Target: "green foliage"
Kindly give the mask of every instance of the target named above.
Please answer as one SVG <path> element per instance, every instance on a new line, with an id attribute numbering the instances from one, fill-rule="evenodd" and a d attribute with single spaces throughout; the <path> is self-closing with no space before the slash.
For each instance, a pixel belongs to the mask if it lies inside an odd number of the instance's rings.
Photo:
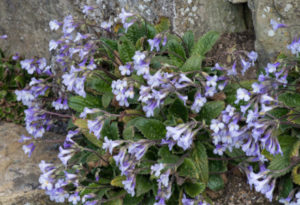
<path id="1" fill-rule="evenodd" d="M 203 56 L 209 51 L 210 51 L 219 38 L 220 37 L 219 33 L 214 31 L 210 31 L 200 38 L 195 45 L 192 50 L 192 55 L 197 54 L 201 56 Z"/>
<path id="2" fill-rule="evenodd" d="M 23 123 L 24 113 L 24 107 L 21 103 L 17 101 L 14 91 L 17 90 L 23 89 L 30 80 L 30 76 L 25 71 L 21 69 L 19 61 L 12 60 L 12 57 L 6 57 L 0 49 L 0 120 L 5 120 L 10 122 L 19 123 L 17 124 Z"/>

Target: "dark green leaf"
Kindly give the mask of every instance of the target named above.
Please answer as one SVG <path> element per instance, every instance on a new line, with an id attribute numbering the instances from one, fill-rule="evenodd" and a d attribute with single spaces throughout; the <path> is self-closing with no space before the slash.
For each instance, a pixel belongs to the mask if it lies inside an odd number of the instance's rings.
<path id="1" fill-rule="evenodd" d="M 168 147 L 166 146 L 160 148 L 158 154 L 160 157 L 160 158 L 159 162 L 162 163 L 176 163 L 178 161 L 179 157 L 176 155 L 174 155 L 170 152 Z"/>
<path id="2" fill-rule="evenodd" d="M 168 31 L 171 25 L 169 18 L 165 17 L 160 17 L 159 19 L 159 23 L 155 25 L 155 30 L 156 28 L 157 33 L 162 33 L 160 32 Z"/>
<path id="3" fill-rule="evenodd" d="M 290 192 L 292 191 L 293 187 L 293 182 L 290 176 L 288 176 L 290 175 L 286 176 L 282 178 L 281 178 L 279 186 L 280 192 L 279 190 L 280 196 L 280 198 L 287 198 Z"/>
<path id="4" fill-rule="evenodd" d="M 208 181 L 209 177 L 209 173 L 208 160 L 205 146 L 201 143 L 200 142 L 196 142 L 194 147 L 192 150 L 192 152 L 191 157 L 198 172 L 200 181 L 204 183 L 205 185 Z"/>
<path id="5" fill-rule="evenodd" d="M 210 123 L 211 120 L 217 118 L 221 113 L 224 109 L 225 108 L 225 104 L 224 101 L 209 101 L 211 102 L 207 102 L 202 108 L 199 114 L 196 119 L 200 120 L 204 120 L 203 119 Z"/>
<path id="6" fill-rule="evenodd" d="M 300 111 L 300 94 L 296 93 L 283 93 L 285 94 L 281 94 L 278 98 L 280 102 L 281 101 L 286 105 L 291 107 L 295 107 L 299 109 Z"/>
<path id="7" fill-rule="evenodd" d="M 135 127 L 143 134 L 145 138 L 152 140 L 158 140 L 164 138 L 166 134 L 166 129 L 162 122 L 158 120 L 153 119 L 139 118 L 135 118 Z"/>
<path id="8" fill-rule="evenodd" d="M 186 182 L 188 183 L 185 183 L 183 187 L 184 187 L 184 189 L 185 193 L 186 193 L 191 197 L 193 198 L 197 196 L 202 193 L 205 189 L 206 186 L 205 183 L 198 182 L 196 183 Z"/>
<path id="9" fill-rule="evenodd" d="M 119 138 L 119 135 L 118 124 L 119 123 L 115 122 L 110 123 L 110 120 L 105 120 L 104 125 L 103 123 L 103 127 L 101 131 L 101 136 L 104 138 L 106 136 L 110 139 L 111 139 L 115 140 Z"/>
<path id="10" fill-rule="evenodd" d="M 188 117 L 188 111 L 186 107 L 181 100 L 177 99 L 176 99 L 172 105 L 170 107 L 168 111 L 169 111 L 169 114 L 174 115 L 176 117 L 180 117 L 182 120 L 187 121 Z"/>
<path id="11" fill-rule="evenodd" d="M 219 175 L 211 175 L 209 178 L 209 180 L 207 186 L 210 189 L 214 191 L 218 191 L 224 188 L 224 182 L 221 176 Z"/>
<path id="12" fill-rule="evenodd" d="M 184 64 L 186 57 L 186 55 L 184 49 L 180 43 L 178 41 L 174 40 L 170 40 L 167 45 L 168 49 L 168 51 L 170 58 L 174 61 L 176 66 L 182 66 Z"/>
<path id="13" fill-rule="evenodd" d="M 204 58 L 204 57 L 197 54 L 193 54 L 184 64 L 181 69 L 184 72 L 199 70 L 201 70 L 202 62 L 202 61 Z"/>
<path id="14" fill-rule="evenodd" d="M 148 192 L 152 189 L 153 185 L 153 183 L 148 179 L 150 178 L 142 175 L 137 175 L 136 178 L 136 196 L 138 197 Z"/>
<path id="15" fill-rule="evenodd" d="M 85 107 L 92 108 L 101 108 L 102 106 L 101 102 L 99 97 L 97 97 L 90 95 L 86 95 L 86 98 L 84 98 L 80 96 L 71 96 L 68 101 L 68 103 L 69 107 L 78 112 L 82 112 Z"/>
<path id="16" fill-rule="evenodd" d="M 106 94 L 102 96 L 102 104 L 104 108 L 107 108 L 110 104 L 111 100 L 115 97 L 114 96 L 113 94 Z"/>
<path id="17" fill-rule="evenodd" d="M 219 38 L 220 37 L 219 33 L 214 31 L 210 31 L 200 38 L 195 45 L 192 51 L 192 55 L 195 54 L 199 54 L 197 55 L 203 56 L 209 51 L 210 51 Z"/>
<path id="18" fill-rule="evenodd" d="M 195 43 L 194 40 L 194 33 L 192 31 L 188 31 L 184 34 L 183 38 L 183 42 L 185 46 L 187 49 L 188 53 L 191 53 L 193 47 Z"/>
<path id="19" fill-rule="evenodd" d="M 135 51 L 135 47 L 133 43 L 128 39 L 124 36 L 120 38 L 120 42 L 118 44 L 118 51 L 121 59 L 124 64 L 127 62 L 133 61 L 132 60 L 133 55 L 134 57 Z"/>
<path id="20" fill-rule="evenodd" d="M 183 163 L 182 163 L 178 169 L 178 172 L 179 176 L 183 176 L 184 177 L 197 179 L 199 178 L 199 174 L 197 169 L 192 159 L 188 158 L 185 158 Z"/>

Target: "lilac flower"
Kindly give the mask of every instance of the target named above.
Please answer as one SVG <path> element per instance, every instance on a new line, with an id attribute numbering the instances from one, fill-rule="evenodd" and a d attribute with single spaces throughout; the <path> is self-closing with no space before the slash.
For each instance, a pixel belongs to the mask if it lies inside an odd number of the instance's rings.
<path id="1" fill-rule="evenodd" d="M 150 46 L 150 50 L 153 51 L 155 47 L 156 51 L 158 51 L 159 53 L 160 49 L 160 43 L 162 39 L 161 38 L 158 34 L 154 39 L 148 39 L 148 42 Z"/>
<path id="2" fill-rule="evenodd" d="M 51 51 L 57 49 L 58 45 L 59 47 L 59 42 L 54 40 L 50 40 L 49 45 L 49 51 Z"/>
<path id="3" fill-rule="evenodd" d="M 74 31 L 77 26 L 74 21 L 72 16 L 70 14 L 68 17 L 67 15 L 64 19 L 63 26 L 63 33 L 66 35 L 70 34 Z"/>
<path id="4" fill-rule="evenodd" d="M 53 30 L 58 30 L 62 24 L 63 23 L 61 23 L 56 20 L 51 20 L 49 23 L 50 29 Z"/>
<path id="5" fill-rule="evenodd" d="M 192 110 L 197 113 L 199 113 L 200 110 L 204 105 L 207 101 L 208 100 L 204 97 L 202 97 L 200 92 L 198 92 L 195 97 L 194 103 L 193 104 L 191 108 L 191 110 Z"/>
<path id="6" fill-rule="evenodd" d="M 58 203 L 63 203 L 65 200 L 66 199 L 70 196 L 69 195 L 63 188 L 59 188 L 57 189 L 53 189 L 50 191 L 46 191 L 46 195 L 47 193 L 50 197 L 50 200 L 54 201 Z"/>
<path id="7" fill-rule="evenodd" d="M 129 63 L 125 64 L 127 65 L 123 65 L 119 66 L 119 69 L 121 73 L 121 75 L 125 76 L 126 75 L 130 76 L 129 75 L 131 74 L 132 70 L 131 64 Z"/>
<path id="8" fill-rule="evenodd" d="M 94 133 L 94 134 L 97 138 L 98 140 L 100 137 L 100 133 L 102 129 L 104 122 L 104 120 L 102 116 L 98 117 L 94 120 L 88 120 L 88 128 L 90 133 Z"/>
<path id="9" fill-rule="evenodd" d="M 210 87 L 206 86 L 205 89 L 205 96 L 209 96 L 210 97 L 214 96 L 215 93 L 217 93 L 217 91 L 215 87 Z"/>
<path id="10" fill-rule="evenodd" d="M 218 155 L 222 156 L 224 151 L 225 151 L 223 146 L 219 145 L 217 145 L 213 151 L 214 154 L 218 154 Z"/>
<path id="11" fill-rule="evenodd" d="M 54 179 L 49 175 L 51 175 L 53 171 L 51 171 L 46 173 L 45 173 L 40 176 L 39 178 L 39 182 L 41 185 L 41 187 L 42 189 L 50 191 L 51 190 L 54 188 L 53 183 L 54 183 Z"/>
<path id="12" fill-rule="evenodd" d="M 188 199 L 185 194 L 183 194 L 182 203 L 184 205 L 194 205 L 194 200 L 192 199 Z"/>
<path id="13" fill-rule="evenodd" d="M 128 87 L 128 84 L 126 80 L 120 80 L 120 79 L 116 81 L 112 81 L 112 86 L 111 84 L 113 94 L 116 96 L 116 100 L 118 101 L 120 106 L 124 106 L 129 107 L 128 98 L 134 98 L 134 91 L 132 86 Z"/>
<path id="14" fill-rule="evenodd" d="M 282 28 L 286 27 L 286 25 L 281 23 L 279 23 L 273 19 L 270 20 L 270 24 L 271 24 L 274 31 L 279 30 L 277 29 Z"/>
<path id="15" fill-rule="evenodd" d="M 154 174 L 155 177 L 159 177 L 161 173 L 161 172 L 165 167 L 165 165 L 161 163 L 156 164 L 151 166 L 151 174 Z"/>
<path id="16" fill-rule="evenodd" d="M 291 44 L 287 45 L 287 49 L 289 49 L 292 53 L 293 54 L 298 56 L 300 52 L 300 37 L 297 41 L 297 39 L 293 40 L 293 42 Z"/>
<path id="17" fill-rule="evenodd" d="M 130 178 L 125 179 L 127 180 L 122 181 L 123 186 L 124 184 L 124 189 L 133 197 L 135 194 L 135 189 L 134 191 L 135 185 L 136 182 L 134 177 L 130 177 Z"/>
<path id="18" fill-rule="evenodd" d="M 23 135 L 21 135 L 21 138 L 18 142 L 22 143 L 28 140 L 31 140 L 33 138 Z"/>
<path id="19" fill-rule="evenodd" d="M 134 56 L 133 57 L 134 63 L 136 64 L 140 64 L 144 61 L 146 57 L 145 53 L 138 51 L 136 51 Z"/>
<path id="20" fill-rule="evenodd" d="M 54 110 L 67 110 L 69 108 L 68 105 L 66 97 L 63 101 L 61 97 L 59 98 L 55 101 L 52 102 L 52 106 L 56 109 Z"/>
<path id="21" fill-rule="evenodd" d="M 92 114 L 101 111 L 97 108 L 95 108 L 91 109 L 87 107 L 85 107 L 83 111 L 80 115 L 79 117 L 85 119 L 86 118 L 88 114 Z"/>
<path id="22" fill-rule="evenodd" d="M 251 63 L 248 62 L 243 59 L 241 59 L 241 63 L 243 70 L 242 71 L 242 75 L 244 75 L 247 70 L 251 67 Z"/>
<path id="23" fill-rule="evenodd" d="M 119 14 L 119 18 L 120 18 L 122 23 L 125 24 L 127 19 L 128 18 L 133 16 L 133 14 L 128 12 L 126 12 L 124 8 L 122 8 L 122 12 Z"/>
<path id="24" fill-rule="evenodd" d="M 254 64 L 258 57 L 258 55 L 255 51 L 251 51 L 248 55 L 248 57 L 251 62 L 252 66 L 254 66 Z"/>
<path id="25" fill-rule="evenodd" d="M 232 67 L 232 69 L 227 71 L 227 75 L 231 76 L 230 75 L 236 76 L 237 74 L 236 67 L 236 63 L 235 61 Z"/>
<path id="26" fill-rule="evenodd" d="M 210 129 L 211 129 L 216 133 L 220 132 L 219 131 L 225 127 L 224 123 L 221 122 L 215 119 L 214 118 L 211 122 Z"/>
<path id="27" fill-rule="evenodd" d="M 107 136 L 104 137 L 104 142 L 102 146 L 103 149 L 107 151 L 108 149 L 109 151 L 109 153 L 112 154 L 113 149 L 121 144 L 121 141 L 114 141 L 107 138 Z"/>
<path id="28" fill-rule="evenodd" d="M 83 7 L 82 13 L 86 14 L 86 16 L 89 12 L 90 11 L 94 10 L 94 7 L 90 6 L 84 5 L 84 9 Z"/>
<path id="29" fill-rule="evenodd" d="M 215 76 L 207 76 L 206 78 L 207 82 L 206 80 L 206 85 L 210 87 L 216 87 L 218 79 L 218 76 L 214 75 Z"/>
<path id="30" fill-rule="evenodd" d="M 20 59 L 20 57 L 19 53 L 14 53 L 16 54 L 12 56 L 12 58 L 15 62 L 16 61 Z"/>
<path id="31" fill-rule="evenodd" d="M 212 70 L 221 70 L 219 71 L 226 70 L 224 68 L 219 65 L 219 63 L 216 63 L 214 67 L 213 66 Z"/>
<path id="32" fill-rule="evenodd" d="M 31 143 L 27 145 L 23 145 L 22 148 L 25 154 L 28 154 L 28 157 L 31 157 L 31 155 L 35 148 L 35 145 L 32 143 Z"/>
<path id="33" fill-rule="evenodd" d="M 73 205 L 79 204 L 77 203 L 80 202 L 80 197 L 78 193 L 79 192 L 76 192 L 72 195 L 70 195 L 68 200 L 70 203 L 71 201 Z"/>
<path id="34" fill-rule="evenodd" d="M 247 92 L 247 90 L 243 88 L 239 88 L 237 91 L 237 94 L 236 98 L 237 98 L 235 102 L 237 104 L 238 104 L 240 100 L 249 101 L 250 99 L 250 94 L 248 90 Z"/>
<path id="35" fill-rule="evenodd" d="M 125 32 L 127 32 L 130 26 L 131 27 L 133 25 L 135 21 L 133 19 L 132 21 L 124 23 L 123 26 L 125 30 Z"/>
<path id="36" fill-rule="evenodd" d="M 78 42 L 79 41 L 87 38 L 89 36 L 85 35 L 84 35 L 78 32 L 74 40 L 74 42 Z M 76 49 L 75 52 L 77 51 Z M 72 49 L 74 49 L 73 47 Z"/>
<path id="37" fill-rule="evenodd" d="M 0 39 L 7 39 L 9 37 L 6 35 L 2 35 L 1 34 Z"/>
<path id="38" fill-rule="evenodd" d="M 54 165 L 50 163 L 46 163 L 43 159 L 39 164 L 39 167 L 42 172 L 42 173 L 46 173 L 46 172 L 50 171 L 53 166 Z"/>
<path id="39" fill-rule="evenodd" d="M 64 149 L 61 147 L 59 147 L 59 152 L 58 156 L 59 158 L 65 166 L 67 166 L 68 160 L 71 159 L 75 151 L 75 150 L 71 148 L 69 149 Z"/>
<path id="40" fill-rule="evenodd" d="M 110 31 L 111 30 L 112 22 L 102 21 L 104 22 L 102 22 L 100 27 L 107 31 Z"/>
<path id="41" fill-rule="evenodd" d="M 266 68 L 265 69 L 267 73 L 272 73 L 276 72 L 277 67 L 281 64 L 279 62 L 274 64 L 268 63 Z"/>
<path id="42" fill-rule="evenodd" d="M 33 74 L 36 70 L 36 68 L 34 64 L 33 63 L 34 59 L 26 59 L 20 62 L 22 69 L 25 69 L 29 74 Z"/>

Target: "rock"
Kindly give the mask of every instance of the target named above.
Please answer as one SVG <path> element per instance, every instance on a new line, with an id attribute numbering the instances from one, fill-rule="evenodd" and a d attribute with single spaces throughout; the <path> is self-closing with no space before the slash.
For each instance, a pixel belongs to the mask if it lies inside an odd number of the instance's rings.
<path id="1" fill-rule="evenodd" d="M 40 175 L 40 171 L 38 165 L 41 160 L 52 162 L 57 162 L 57 147 L 54 145 L 50 145 L 44 141 L 36 142 L 36 147 L 30 159 L 25 155 L 22 149 L 22 144 L 18 142 L 22 134 L 26 135 L 26 131 L 24 127 L 10 123 L 0 123 L 0 139 L 1 143 L 0 148 L 0 205 L 22 205 L 27 203 L 31 205 L 49 205 L 55 204 L 49 200 L 42 190 L 39 190 L 39 184 L 38 179 Z M 50 134 L 47 138 L 57 137 Z"/>
<path id="2" fill-rule="evenodd" d="M 0 3 L 0 17 L 1 21 L 0 30 L 0 35 L 7 34 L 9 38 L 5 41 L 1 40 L 1 48 L 5 50 L 8 54 L 20 53 L 26 57 L 41 56 L 49 57 L 48 46 L 49 41 L 57 36 L 56 32 L 51 32 L 49 28 L 49 21 L 53 19 L 61 20 L 65 16 L 69 14 L 78 15 L 82 18 L 83 16 L 77 12 L 87 2 L 91 5 L 98 5 L 100 8 L 91 13 L 92 17 L 99 23 L 104 20 L 115 17 L 118 15 L 123 6 L 143 16 L 150 21 L 157 21 L 159 16 L 165 16 L 170 18 L 175 32 L 181 34 L 185 31 L 190 30 L 194 31 L 198 37 L 209 30 L 216 30 L 222 32 L 231 32 L 244 31 L 246 28 L 243 11 L 243 6 L 231 4 L 230 2 L 223 0 L 188 0 L 184 1 L 180 0 L 163 0 L 159 1 L 143 0 L 38 0 L 27 0 L 26 3 L 21 3 L 20 0 L 2 0 Z"/>
<path id="3" fill-rule="evenodd" d="M 234 32 L 245 31 L 246 28 L 243 13 L 243 6 L 239 5 L 235 5 L 223 0 L 188 0 L 184 1 L 180 0 L 163 0 L 159 1 L 143 0 L 113 0 L 109 1 L 103 0 L 89 0 L 89 5 L 99 5 L 101 9 L 97 9 L 90 13 L 99 23 L 103 20 L 107 20 L 113 16 L 115 16 L 120 12 L 120 8 L 124 7 L 144 17 L 151 22 L 157 21 L 160 16 L 169 17 L 172 23 L 173 29 L 175 32 L 182 35 L 186 30 L 193 30 L 198 37 L 210 30 L 214 30 L 222 32 Z M 76 4 L 82 8 L 86 3 L 86 0 L 77 0 Z"/>
<path id="4" fill-rule="evenodd" d="M 299 36 L 300 27 L 294 25 L 299 25 L 300 17 L 300 0 L 249 0 L 248 3 L 249 8 L 252 10 L 252 14 L 255 32 L 256 36 L 255 47 L 259 54 L 259 61 L 261 65 L 265 65 L 268 62 L 272 60 L 281 52 L 291 56 L 291 54 L 286 48 L 287 44 L 290 44 L 294 38 Z M 270 23 L 271 18 L 281 23 L 283 23 L 293 27 L 279 29 L 275 32 L 273 32 Z"/>
<path id="5" fill-rule="evenodd" d="M 57 36 L 55 33 L 50 31 L 49 22 L 52 19 L 60 19 L 71 13 L 76 15 L 75 7 L 67 0 L 28 0 L 25 2 L 18 0 L 0 0 L 0 17 L 1 21 L 0 30 L 0 35 L 7 34 L 8 36 L 7 40 L 2 40 L 0 48 L 10 55 L 18 52 L 28 58 L 35 56 L 49 56 L 48 47 L 49 41 Z"/>
<path id="6" fill-rule="evenodd" d="M 235 4 L 238 3 L 246 3 L 249 1 L 247 0 L 230 0 L 228 1 Z"/>

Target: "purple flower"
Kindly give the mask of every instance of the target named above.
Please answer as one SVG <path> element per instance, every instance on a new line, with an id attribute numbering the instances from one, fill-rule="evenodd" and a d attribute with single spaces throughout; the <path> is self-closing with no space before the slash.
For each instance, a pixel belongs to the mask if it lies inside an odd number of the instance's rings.
<path id="1" fill-rule="evenodd" d="M 120 18 L 122 23 L 125 24 L 127 19 L 128 18 L 132 16 L 133 16 L 133 14 L 128 12 L 126 12 L 124 8 L 122 8 L 122 12 L 119 14 L 119 18 Z"/>
<path id="2" fill-rule="evenodd" d="M 218 79 L 218 76 L 214 75 L 215 76 L 207 76 L 206 78 L 207 82 L 206 80 L 206 85 L 210 87 L 216 87 Z"/>
<path id="3" fill-rule="evenodd" d="M 237 91 L 237 95 L 236 98 L 237 98 L 235 102 L 237 104 L 238 104 L 240 100 L 249 101 L 250 99 L 250 92 L 243 88 L 239 88 Z"/>
<path id="4" fill-rule="evenodd" d="M 230 75 L 228 76 L 233 75 L 233 76 L 237 75 L 236 67 L 236 63 L 235 61 L 232 67 L 232 69 L 227 71 L 227 75 Z"/>
<path id="5" fill-rule="evenodd" d="M 70 195 L 68 200 L 70 203 L 71 201 L 73 205 L 79 204 L 77 203 L 80 202 L 80 197 L 78 193 L 78 192 L 73 193 L 75 194 Z"/>
<path id="6" fill-rule="evenodd" d="M 159 177 L 161 173 L 161 172 L 165 167 L 165 165 L 161 163 L 153 165 L 151 167 L 151 174 L 154 174 L 155 177 Z"/>
<path id="7" fill-rule="evenodd" d="M 33 63 L 34 59 L 26 59 L 20 62 L 22 69 L 25 69 L 29 74 L 33 74 L 36 70 L 36 68 L 34 64 Z"/>
<path id="8" fill-rule="evenodd" d="M 244 75 L 247 70 L 251 67 L 251 63 L 248 62 L 243 59 L 241 59 L 241 63 L 243 70 L 242 71 L 242 75 Z"/>
<path id="9" fill-rule="evenodd" d="M 278 30 L 280 28 L 286 27 L 286 25 L 281 23 L 279 23 L 273 19 L 271 19 L 270 21 L 270 25 L 271 24 L 274 31 Z"/>
<path id="10" fill-rule="evenodd" d="M 153 51 L 155 47 L 156 49 L 156 51 L 160 51 L 160 46 L 161 38 L 159 35 L 157 36 L 153 39 L 149 39 L 148 42 L 150 46 L 150 50 Z"/>
<path id="11" fill-rule="evenodd" d="M 59 147 L 59 152 L 58 156 L 59 158 L 65 166 L 67 166 L 68 160 L 72 158 L 73 154 L 75 151 L 75 150 L 71 148 L 69 149 L 64 149 L 61 147 Z"/>
<path id="12" fill-rule="evenodd" d="M 216 133 L 217 133 L 225 127 L 224 123 L 223 123 L 218 120 L 214 119 L 211 121 L 210 129 L 214 131 Z"/>
<path id="13" fill-rule="evenodd" d="M 94 120 L 88 120 L 88 128 L 90 133 L 94 133 L 94 134 L 97 138 L 98 140 L 100 137 L 100 133 L 102 129 L 104 122 L 104 121 L 103 117 L 99 117 Z"/>
<path id="14" fill-rule="evenodd" d="M 129 154 L 134 155 L 137 160 L 139 160 L 143 157 L 146 152 L 148 147 L 142 144 L 143 143 L 136 142 L 131 144 L 130 144 L 128 148 L 128 153 L 131 153 Z"/>
<path id="15" fill-rule="evenodd" d="M 43 174 L 44 173 L 45 173 L 51 170 L 53 166 L 54 165 L 50 163 L 46 163 L 43 159 L 39 164 L 39 167 Z"/>
<path id="16" fill-rule="evenodd" d="M 130 75 L 132 71 L 132 67 L 130 63 L 125 64 L 127 65 L 123 65 L 119 66 L 119 69 L 121 73 L 121 75 L 125 76 L 126 75 L 130 76 L 128 75 Z"/>
<path id="17" fill-rule="evenodd" d="M 135 177 L 130 177 L 126 179 L 127 180 L 122 181 L 123 186 L 124 184 L 124 189 L 133 197 L 135 194 L 135 189 L 134 191 L 135 187 L 136 180 L 135 182 Z"/>
<path id="18" fill-rule="evenodd" d="M 82 13 L 86 14 L 86 16 L 89 12 L 90 11 L 94 10 L 94 7 L 90 6 L 84 5 L 84 9 L 83 7 Z"/>
<path id="19" fill-rule="evenodd" d="M 20 57 L 19 53 L 14 53 L 16 54 L 12 56 L 12 58 L 15 62 L 16 61 L 20 59 Z"/>
<path id="20" fill-rule="evenodd" d="M 31 140 L 33 138 L 23 135 L 21 135 L 21 138 L 18 142 L 22 143 L 28 140 Z"/>
<path id="21" fill-rule="evenodd" d="M 54 40 L 50 40 L 49 45 L 49 51 L 55 50 L 55 49 L 59 46 L 60 42 Z"/>
<path id="22" fill-rule="evenodd" d="M 104 22 L 102 22 L 100 27 L 107 31 L 110 31 L 111 30 L 112 22 L 102 21 Z"/>
<path id="23" fill-rule="evenodd" d="M 52 106 L 56 109 L 54 110 L 67 110 L 69 108 L 68 105 L 66 97 L 63 101 L 61 97 L 59 98 L 55 101 L 52 102 Z"/>
<path id="24" fill-rule="evenodd" d="M 204 105 L 207 101 L 207 100 L 204 96 L 203 98 L 200 92 L 198 92 L 195 97 L 195 99 L 193 105 L 192 104 L 191 110 L 192 110 L 197 113 L 199 113 L 200 110 Z"/>
<path id="25" fill-rule="evenodd" d="M 140 51 L 136 51 L 134 56 L 133 57 L 134 63 L 136 64 L 140 64 L 144 61 L 146 57 L 145 53 L 144 53 Z"/>
<path id="26" fill-rule="evenodd" d="M 254 66 L 254 64 L 258 57 L 258 55 L 255 51 L 251 51 L 248 55 L 248 57 L 251 62 L 252 66 Z"/>
<path id="27" fill-rule="evenodd" d="M 109 153 L 112 154 L 113 149 L 121 144 L 121 142 L 119 141 L 113 141 L 107 138 L 107 136 L 104 137 L 104 142 L 102 146 L 103 149 L 107 151 L 108 149 L 109 151 Z"/>
<path id="28" fill-rule="evenodd" d="M 116 100 L 118 101 L 120 106 L 124 106 L 129 107 L 128 98 L 134 98 L 134 91 L 132 86 L 128 87 L 128 84 L 126 80 L 120 80 L 120 79 L 116 81 L 112 81 L 112 86 L 111 84 L 113 94 L 116 96 Z"/>
<path id="29" fill-rule="evenodd" d="M 297 39 L 293 40 L 293 42 L 287 46 L 287 50 L 288 48 L 292 53 L 293 54 L 298 56 L 300 52 L 300 37 L 297 41 Z"/>
<path id="30" fill-rule="evenodd" d="M 85 107 L 82 113 L 81 113 L 79 117 L 81 118 L 85 118 L 84 119 L 88 116 L 86 115 L 94 113 L 101 111 L 99 109 L 95 108 L 92 109 Z"/>
<path id="31" fill-rule="evenodd" d="M 27 145 L 23 145 L 22 148 L 25 154 L 28 154 L 28 157 L 31 157 L 32 152 L 34 151 L 35 147 L 34 143 L 31 143 Z"/>
<path id="32" fill-rule="evenodd" d="M 216 63 L 214 67 L 213 66 L 212 70 L 221 70 L 219 71 L 226 70 L 224 68 L 219 65 L 219 63 Z"/>
<path id="33" fill-rule="evenodd" d="M 43 174 L 39 177 L 39 183 L 41 184 L 41 188 L 45 190 L 48 190 L 49 191 L 53 189 L 54 187 L 53 182 L 54 184 L 54 180 L 50 175 L 52 174 L 53 170 L 48 172 L 47 172 Z"/>
<path id="34" fill-rule="evenodd" d="M 0 39 L 7 39 L 9 37 L 6 35 L 2 35 L 1 34 Z"/>
<path id="35" fill-rule="evenodd" d="M 272 73 L 276 72 L 277 67 L 281 64 L 278 62 L 274 64 L 268 63 L 266 68 L 265 69 L 267 73 Z"/>
<path id="36" fill-rule="evenodd" d="M 187 198 L 185 194 L 183 194 L 182 203 L 184 205 L 194 205 L 194 200 L 190 199 Z"/>
<path id="37" fill-rule="evenodd" d="M 58 30 L 62 24 L 63 23 L 61 23 L 56 20 L 51 20 L 49 23 L 50 29 L 53 30 Z"/>

